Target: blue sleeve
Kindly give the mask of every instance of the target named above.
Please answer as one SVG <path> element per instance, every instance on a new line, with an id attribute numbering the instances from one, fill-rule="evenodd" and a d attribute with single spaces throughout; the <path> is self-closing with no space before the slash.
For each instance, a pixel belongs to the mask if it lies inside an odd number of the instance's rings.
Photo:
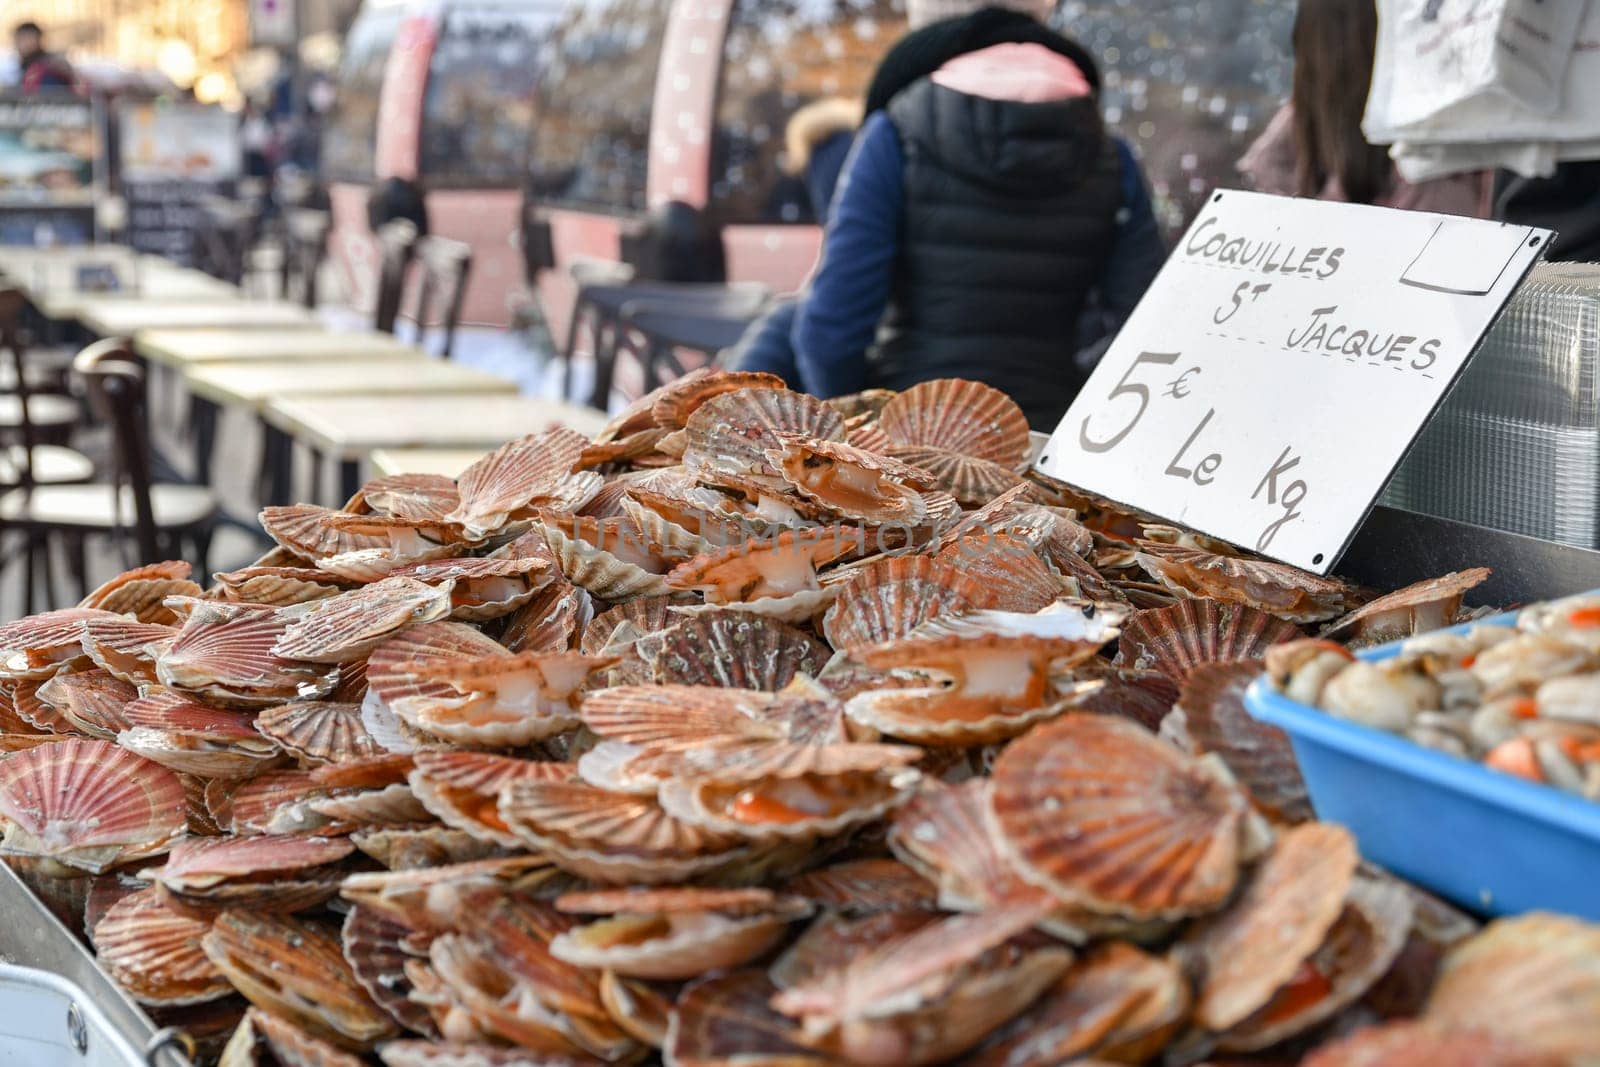
<path id="1" fill-rule="evenodd" d="M 821 261 L 793 327 L 792 338 L 801 388 L 823 398 L 851 393 L 866 387 L 865 357 L 889 300 L 895 259 L 900 241 L 904 200 L 904 159 L 897 132 L 886 115 L 877 112 L 863 125 L 844 167 L 825 237 Z"/>

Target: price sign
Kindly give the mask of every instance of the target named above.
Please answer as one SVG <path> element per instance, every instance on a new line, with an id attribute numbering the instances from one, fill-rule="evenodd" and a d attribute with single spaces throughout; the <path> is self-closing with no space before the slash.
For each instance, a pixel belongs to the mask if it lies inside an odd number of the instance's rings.
<path id="1" fill-rule="evenodd" d="M 1096 494 L 1319 574 L 1330 571 L 1406 451 L 1512 293 L 1554 235 L 1549 231 L 1434 214 L 1226 191 L 1213 194 L 1055 431 L 1037 465 L 1043 472 Z"/>

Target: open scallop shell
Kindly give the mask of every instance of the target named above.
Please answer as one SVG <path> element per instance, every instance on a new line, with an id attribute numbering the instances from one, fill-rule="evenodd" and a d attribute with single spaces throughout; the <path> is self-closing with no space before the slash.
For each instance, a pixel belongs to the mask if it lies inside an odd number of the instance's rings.
<path id="1" fill-rule="evenodd" d="M 461 503 L 447 518 L 461 525 L 469 539 L 481 540 L 501 529 L 512 520 L 531 517 L 537 508 L 569 512 L 577 511 L 599 491 L 604 479 L 590 471 L 573 472 L 573 467 L 590 441 L 573 430 L 558 427 L 539 434 L 533 434 L 511 441 L 472 464 L 457 480 Z"/>
<path id="2" fill-rule="evenodd" d="M 1205 976 L 1196 1005 L 1196 1021 L 1212 1031 L 1225 1031 L 1248 1018 L 1268 1003 L 1276 991 L 1289 983 L 1303 963 L 1322 944 L 1344 908 L 1358 862 L 1355 843 L 1349 832 L 1333 824 L 1309 823 L 1287 831 L 1250 876 L 1241 894 L 1228 908 L 1191 933 L 1188 942 L 1203 963 Z"/>
<path id="3" fill-rule="evenodd" d="M 419 803 L 408 784 L 398 783 L 375 789 L 311 799 L 306 805 L 309 810 L 337 824 L 364 828 L 381 826 L 385 827 L 410 826 L 427 822 L 431 814 Z"/>
<path id="4" fill-rule="evenodd" d="M 715 612 L 684 619 L 659 633 L 644 656 L 655 681 L 662 684 L 705 685 L 776 692 L 790 683 L 797 674 L 816 675 L 826 663 L 831 653 L 818 640 L 788 625 L 745 612 Z"/>
<path id="5" fill-rule="evenodd" d="M 1170 677 L 1157 671 L 1115 667 L 1092 659 L 1076 669 L 1073 677 L 1101 682 L 1100 688 L 1083 699 L 1080 705 L 1082 710 L 1125 717 L 1152 731 L 1157 730 L 1178 699 L 1179 687 Z"/>
<path id="6" fill-rule="evenodd" d="M 342 838 L 324 838 L 295 835 L 231 836 L 190 838 L 176 845 L 165 866 L 141 872 L 141 877 L 156 881 L 170 898 L 189 912 L 198 909 L 201 914 L 227 907 L 244 907 L 256 912 L 289 913 L 315 908 L 337 894 L 344 871 L 335 865 L 355 851 L 355 845 Z"/>
<path id="7" fill-rule="evenodd" d="M 694 411 L 711 399 L 728 393 L 746 389 L 784 390 L 784 381 L 776 375 L 763 372 L 735 371 L 701 371 L 686 375 L 668 384 L 656 392 L 650 408 L 651 416 L 657 427 L 671 430 L 685 427 Z"/>
<path id="8" fill-rule="evenodd" d="M 136 687 L 104 670 L 96 668 L 88 671 L 58 674 L 41 685 L 36 692 L 37 698 L 58 710 L 74 729 L 89 736 L 109 741 L 131 725 L 124 715 L 124 707 L 138 696 Z"/>
<path id="9" fill-rule="evenodd" d="M 175 627 L 144 623 L 129 619 L 95 618 L 83 624 L 82 649 L 97 666 L 134 685 L 150 684 L 156 682 L 156 660 L 179 632 Z"/>
<path id="10" fill-rule="evenodd" d="M 44 679 L 85 655 L 81 643 L 84 624 L 95 619 L 119 619 L 123 617 L 91 608 L 69 608 L 34 615 L 0 626 L 0 677 L 13 680 Z"/>
<path id="11" fill-rule="evenodd" d="M 939 906 L 951 911 L 972 911 L 1009 901 L 1039 899 L 1045 892 L 1022 879 L 1000 848 L 990 808 L 993 783 L 980 777 L 954 786 L 930 781 L 895 814 L 887 839 L 893 853 L 937 888 Z"/>
<path id="12" fill-rule="evenodd" d="M 250 1008 L 239 1025 L 239 1032 L 247 1034 L 253 1045 L 259 1039 L 274 1062 L 289 1067 L 361 1067 L 367 1061 L 342 1049 L 277 1016 L 257 1008 Z M 229 1040 L 230 1049 L 239 1037 Z"/>
<path id="13" fill-rule="evenodd" d="M 683 457 L 685 465 L 694 470 L 778 478 L 778 473 L 766 457 L 766 452 L 779 446 L 778 433 L 790 432 L 824 440 L 843 440 L 844 420 L 837 412 L 812 396 L 781 389 L 744 389 L 710 398 L 693 411 L 684 425 L 688 445 Z"/>
<path id="14" fill-rule="evenodd" d="M 718 869 L 740 855 L 736 840 L 677 820 L 666 813 L 653 799 L 613 793 L 579 783 L 563 782 L 513 781 L 504 788 L 499 801 L 500 816 L 523 843 L 547 854 L 552 861 L 574 874 L 604 884 L 658 884 L 682 881 Z"/>
<path id="15" fill-rule="evenodd" d="M 482 753 L 454 752 L 425 752 L 417 754 L 415 767 L 408 777 L 412 790 L 428 811 L 448 825 L 461 830 L 480 840 L 505 848 L 518 848 L 522 843 L 500 817 L 497 806 L 499 795 L 507 784 L 513 781 L 564 781 L 574 778 L 574 768 L 569 764 L 531 761 Z"/>
<path id="16" fill-rule="evenodd" d="M 937 888 L 914 869 L 898 860 L 887 858 L 871 858 L 858 860 L 850 860 L 813 870 L 789 880 L 782 888 L 785 893 L 804 898 L 825 909 L 852 914 L 870 914 L 882 911 L 932 908 L 936 904 Z"/>
<path id="17" fill-rule="evenodd" d="M 809 499 L 841 515 L 868 522 L 916 524 L 924 520 L 927 509 L 919 490 L 936 488 L 937 479 L 909 464 L 837 441 L 818 440 L 785 433 L 779 435 L 780 446 L 768 452 L 766 457 L 790 486 Z"/>
<path id="18" fill-rule="evenodd" d="M 683 980 L 718 969 L 736 968 L 765 953 L 782 937 L 789 924 L 811 914 L 810 903 L 794 898 L 779 898 L 765 890 L 685 889 L 676 889 L 569 894 L 557 900 L 557 908 L 611 916 L 562 932 L 550 942 L 550 951 L 557 959 L 586 968 L 607 970 L 622 976 L 663 980 Z"/>
<path id="19" fill-rule="evenodd" d="M 1340 616 L 1354 598 L 1354 590 L 1335 580 L 1320 577 L 1284 564 L 1220 555 L 1199 549 L 1141 540 L 1137 558 L 1139 565 L 1157 581 L 1184 596 L 1206 597 L 1249 606 L 1297 623 L 1311 623 Z"/>
<path id="20" fill-rule="evenodd" d="M 1350 889 L 1345 906 L 1323 943 L 1305 963 L 1312 996 L 1300 984 L 1292 982 L 1255 1014 L 1218 1037 L 1218 1047 L 1225 1051 L 1248 1052 L 1268 1048 L 1329 1020 L 1359 1000 L 1390 969 L 1405 944 L 1413 911 L 1407 892 L 1394 882 L 1379 882 L 1358 876 Z"/>
<path id="21" fill-rule="evenodd" d="M 616 664 L 616 657 L 591 657 L 571 652 L 509 654 L 502 650 L 473 659 L 439 659 L 427 664 L 412 663 L 408 669 L 417 680 L 449 684 L 453 693 L 401 699 L 388 703 L 392 711 L 413 728 L 459 743 L 490 747 L 508 747 L 524 745 L 559 734 L 577 724 L 575 698 L 591 674 Z"/>
<path id="22" fill-rule="evenodd" d="M 1238 880 L 1248 803 L 1241 792 L 1210 766 L 1188 757 L 1127 720 L 1076 713 L 1032 733 L 1004 751 L 995 765 L 993 807 L 1006 853 L 1023 877 L 1070 905 L 1135 918 L 1176 918 L 1212 910 L 1228 898 Z"/>
<path id="23" fill-rule="evenodd" d="M 234 992 L 231 984 L 205 954 L 200 943 L 212 925 L 209 919 L 192 918 L 167 904 L 157 890 L 152 888 L 137 891 L 114 903 L 93 926 L 93 940 L 99 963 L 125 991 L 143 1005 L 158 1007 L 186 1006 L 217 1000 Z"/>
<path id="24" fill-rule="evenodd" d="M 703 592 L 709 606 L 740 606 L 742 610 L 760 610 L 762 601 L 772 601 L 773 617 L 792 622 L 803 621 L 833 598 L 833 590 L 822 590 L 815 569 L 863 547 L 862 531 L 837 526 L 813 529 L 789 530 L 772 538 L 747 543 L 692 559 L 675 567 L 665 578 L 668 588 Z"/>
<path id="25" fill-rule="evenodd" d="M 337 937 L 320 925 L 232 910 L 222 913 L 202 941 L 207 956 L 253 1005 L 281 1016 L 342 1047 L 360 1050 L 397 1032 L 393 1021 L 370 1000 L 344 960 Z"/>
<path id="26" fill-rule="evenodd" d="M 1473 1028 L 1447 1029 L 1426 1020 L 1405 1020 L 1364 1028 L 1319 1046 L 1301 1061 L 1302 1067 L 1413 1067 L 1420 1064 L 1447 1064 L 1456 1067 L 1563 1067 L 1571 1061 L 1537 1051 L 1491 1029 L 1482 1019 Z"/>
<path id="27" fill-rule="evenodd" d="M 455 480 L 439 474 L 404 473 L 371 480 L 362 487 L 360 495 L 366 504 L 376 511 L 402 519 L 442 520 L 460 504 L 460 496 Z"/>
<path id="28" fill-rule="evenodd" d="M 177 620 L 176 613 L 164 603 L 168 596 L 199 596 L 202 591 L 200 586 L 189 579 L 192 567 L 185 561 L 166 561 L 123 572 L 93 591 L 78 605 L 133 617 L 139 622 L 172 626 Z"/>
<path id="29" fill-rule="evenodd" d="M 262 711 L 256 720 L 256 727 L 261 733 L 301 760 L 312 763 L 336 763 L 359 757 L 378 755 L 382 750 L 367 731 L 362 719 L 360 704 L 319 701 L 307 701 L 288 704 Z"/>
<path id="30" fill-rule="evenodd" d="M 903 556 L 875 560 L 855 572 L 826 613 L 821 627 L 833 648 L 845 651 L 904 638 L 919 625 L 942 614 L 959 614 L 973 609 L 990 597 L 978 582 L 955 568 L 925 556 Z"/>
<path id="31" fill-rule="evenodd" d="M 1497 1035 L 1524 1044 L 1529 1050 L 1558 1057 L 1562 1062 L 1591 1063 L 1600 1058 L 1600 1033 L 1594 1022 L 1600 1015 L 1600 927 L 1571 917 L 1536 912 L 1495 921 L 1477 935 L 1458 945 L 1446 957 L 1423 1018 L 1452 1029 L 1490 1025 Z"/>
<path id="32" fill-rule="evenodd" d="M 983 507 L 966 515 L 941 536 L 939 547 L 971 533 L 1004 533 L 1024 542 L 1058 567 L 1073 561 L 1085 561 L 1091 557 L 1095 546 L 1093 533 L 1080 523 L 1071 510 L 1038 503 L 1029 484 L 1017 486 L 995 498 Z"/>
<path id="33" fill-rule="evenodd" d="M 505 647 L 475 628 L 458 623 L 440 622 L 410 628 L 394 636 L 375 649 L 367 661 L 367 676 L 370 694 L 388 706 L 405 699 L 448 698 L 459 696 L 459 691 L 447 682 L 424 677 L 419 671 L 448 661 L 472 661 L 487 656 L 510 654 Z"/>
<path id="34" fill-rule="evenodd" d="M 1145 952 L 1125 941 L 1103 942 L 1076 962 L 1032 1007 L 1000 1030 L 967 1062 L 973 1067 L 1049 1067 L 1070 1062 L 1101 1062 L 1096 1056 L 1111 1062 L 1142 1062 L 1154 1056 L 1182 1023 L 1190 1000 L 1186 980 L 1174 961 Z"/>
<path id="35" fill-rule="evenodd" d="M 530 601 L 551 579 L 551 560 L 542 556 L 496 556 L 492 557 L 465 557 L 414 564 L 396 571 L 393 577 L 407 577 L 449 590 L 451 619 L 469 622 L 484 622 L 503 617 Z"/>
<path id="36" fill-rule="evenodd" d="M 1165 608 L 1137 612 L 1123 624 L 1119 645 L 1118 663 L 1128 667 L 1159 671 L 1180 685 L 1193 668 L 1204 663 L 1259 659 L 1273 645 L 1301 638 L 1304 634 L 1292 624 L 1251 607 L 1209 599 L 1188 599 Z"/>
<path id="37" fill-rule="evenodd" d="M 451 614 L 453 582 L 447 579 L 434 586 L 408 577 L 391 577 L 314 603 L 292 619 L 272 649 L 277 656 L 311 662 L 338 663 L 361 658 L 394 633 L 409 626 L 437 621 Z"/>
<path id="38" fill-rule="evenodd" d="M 776 699 L 758 692 L 699 686 L 642 686 L 605 689 L 590 695 L 579 710 L 584 724 L 601 737 L 646 749 L 662 751 L 725 747 L 753 741 L 780 741 L 789 737 L 788 727 L 765 714 Z"/>
<path id="39" fill-rule="evenodd" d="M 385 1067 L 590 1067 L 594 1057 L 583 1055 L 565 1056 L 561 1054 L 462 1041 L 430 1042 L 409 1040 L 387 1042 L 378 1052 Z"/>
<path id="40" fill-rule="evenodd" d="M 1379 644 L 1443 628 L 1456 622 L 1464 595 L 1488 579 L 1492 573 L 1488 567 L 1472 568 L 1416 583 L 1370 601 L 1330 625 L 1322 637 L 1341 636 L 1356 648 Z"/>
<path id="41" fill-rule="evenodd" d="M 946 545 L 934 556 L 938 561 L 963 573 L 983 591 L 983 598 L 975 607 L 1016 612 L 1036 612 L 1048 606 L 1065 593 L 1062 579 L 1024 542 L 1004 534 L 968 534 Z"/>
<path id="42" fill-rule="evenodd" d="M 703 506 L 664 492 L 632 487 L 620 506 L 622 511 L 652 544 L 657 545 L 664 554 L 677 558 L 686 558 L 728 547 L 744 539 L 744 528 L 735 520 L 716 512 L 708 500 Z"/>
<path id="43" fill-rule="evenodd" d="M 438 1032 L 426 1009 L 408 999 L 411 985 L 405 974 L 404 965 L 409 956 L 401 947 L 401 942 L 409 933 L 408 929 L 368 908 L 357 906 L 351 908 L 345 919 L 341 932 L 342 951 L 355 979 L 379 1007 L 406 1030 L 436 1037 Z"/>
<path id="44" fill-rule="evenodd" d="M 49 679 L 39 680 L 24 680 L 15 683 L 11 695 L 12 709 L 21 723 L 32 729 L 50 734 L 66 736 L 79 736 L 77 730 L 61 712 L 38 698 L 38 691 Z"/>
<path id="45" fill-rule="evenodd" d="M 645 595 L 660 595 L 670 591 L 663 576 L 669 564 L 627 516 L 603 520 L 541 512 L 539 516 L 549 546 L 564 577 L 570 582 L 603 599 L 622 600 Z"/>
<path id="46" fill-rule="evenodd" d="M 676 1005 L 667 1034 L 665 1048 L 667 1061 L 682 1067 L 718 1067 L 746 1063 L 756 1067 L 828 1067 L 839 1062 L 835 1056 L 812 1048 L 797 1023 L 769 1006 L 776 989 L 763 971 L 744 970 L 700 979 L 685 988 Z"/>
<path id="47" fill-rule="evenodd" d="M 337 833 L 347 830 L 316 814 L 307 807 L 308 801 L 327 794 L 329 790 L 314 779 L 309 772 L 297 770 L 267 771 L 240 783 L 217 778 L 206 789 L 206 805 L 217 824 L 235 834 Z"/>
<path id="48" fill-rule="evenodd" d="M 246 713 L 213 708 L 176 691 L 151 686 L 146 688 L 146 695 L 126 705 L 123 714 L 129 726 L 115 737 L 119 745 L 175 771 L 211 778 L 234 778 L 252 775 L 278 759 L 277 745 L 257 732 L 254 720 Z"/>
<path id="49" fill-rule="evenodd" d="M 309 602 L 340 593 L 346 584 L 343 580 L 314 567 L 277 567 L 253 566 L 231 572 L 215 574 L 213 590 L 223 599 L 234 602 L 279 607 Z"/>
<path id="50" fill-rule="evenodd" d="M 186 831 L 184 790 L 174 773 L 104 740 L 72 739 L 11 754 L 0 760 L 0 814 L 6 821 L 3 849 L 7 854 L 35 857 L 96 874 L 164 851 Z"/>
<path id="51" fill-rule="evenodd" d="M 753 775 L 738 775 L 729 780 L 711 771 L 706 779 L 672 778 L 660 784 L 659 801 L 665 812 L 681 821 L 722 835 L 762 843 L 830 837 L 882 818 L 906 798 L 920 776 L 909 770 L 897 773 L 860 771 L 832 774 L 787 774 L 781 778 L 757 778 Z M 837 746 L 846 750 L 857 746 Z"/>
<path id="52" fill-rule="evenodd" d="M 513 652 L 566 650 L 572 647 L 578 635 L 593 617 L 594 603 L 587 591 L 557 577 L 539 590 L 532 599 L 506 618 L 501 635 L 502 642 Z"/>
<path id="53" fill-rule="evenodd" d="M 1316 817 L 1289 738 L 1281 729 L 1256 719 L 1244 707 L 1244 691 L 1262 672 L 1259 660 L 1230 663 L 1205 663 L 1191 669 L 1177 704 L 1184 710 L 1188 734 L 1201 751 L 1218 755 L 1262 812 L 1278 822 L 1303 823 Z"/>
<path id="54" fill-rule="evenodd" d="M 417 826 L 387 827 L 369 827 L 353 831 L 350 839 L 361 852 L 389 870 L 406 870 L 436 867 L 485 859 L 501 854 L 501 847 L 481 841 L 467 833 L 435 823 Z"/>
<path id="55" fill-rule="evenodd" d="M 185 621 L 177 637 L 157 660 L 157 675 L 163 685 L 190 691 L 225 705 L 248 707 L 272 706 L 290 700 L 325 696 L 338 681 L 338 669 L 287 660 L 272 651 L 290 622 L 274 609 L 248 605 L 208 602 L 197 605 Z"/>
<path id="56" fill-rule="evenodd" d="M 979 458 L 937 448 L 913 445 L 892 444 L 885 450 L 888 456 L 927 473 L 932 483 L 931 487 L 947 493 L 964 507 L 982 507 L 1005 493 L 1020 488 L 1026 490 L 1028 483 L 1011 469 Z"/>
<path id="57" fill-rule="evenodd" d="M 1019 406 L 1004 393 L 980 382 L 951 378 L 919 383 L 893 397 L 883 406 L 876 423 L 894 444 L 928 446 L 985 460 L 1016 471 L 1028 455 L 1030 442 L 1028 422 Z"/>

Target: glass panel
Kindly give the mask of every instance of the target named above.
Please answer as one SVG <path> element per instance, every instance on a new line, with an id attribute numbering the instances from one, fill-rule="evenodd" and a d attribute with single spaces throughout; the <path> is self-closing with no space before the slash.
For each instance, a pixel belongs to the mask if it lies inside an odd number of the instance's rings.
<path id="1" fill-rule="evenodd" d="M 538 64 L 541 74 L 529 155 L 528 192 L 542 204 L 622 213 L 641 212 L 645 206 L 651 108 L 669 6 L 661 0 L 583 0 L 572 5 L 544 44 Z"/>
<path id="2" fill-rule="evenodd" d="M 323 135 L 322 158 L 326 173 L 334 180 L 369 182 L 373 176 L 380 91 L 389 53 L 404 10 L 404 3 L 368 3 L 353 24 L 347 38 L 337 80 L 337 96 L 334 111 Z"/>
<path id="3" fill-rule="evenodd" d="M 744 0 L 737 4 L 724 52 L 711 166 L 711 201 L 714 217 L 725 224 L 813 222 L 803 181 L 784 171 L 783 151 L 786 125 L 794 111 L 821 97 L 861 98 L 881 56 L 904 31 L 903 4 L 897 0 Z"/>
<path id="4" fill-rule="evenodd" d="M 565 5 L 558 0 L 512 3 L 458 2 L 448 6 L 432 56 L 423 104 L 420 152 L 420 175 L 426 184 L 516 187 L 523 170 L 539 65 L 536 59 Z"/>
<path id="5" fill-rule="evenodd" d="M 1053 25 L 1079 39 L 1100 60 L 1103 78 L 1102 101 L 1108 124 L 1131 144 L 1151 181 L 1158 218 L 1171 235 L 1185 228 L 1214 186 L 1237 187 L 1242 184 L 1234 165 L 1289 94 L 1292 74 L 1291 37 L 1295 6 L 1293 0 L 1197 0 L 1190 4 L 1156 5 L 1140 0 L 1066 0 Z"/>

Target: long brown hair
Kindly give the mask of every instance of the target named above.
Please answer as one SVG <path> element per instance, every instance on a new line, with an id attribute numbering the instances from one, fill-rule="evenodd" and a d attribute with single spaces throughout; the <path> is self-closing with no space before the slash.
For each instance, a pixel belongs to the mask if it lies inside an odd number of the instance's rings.
<path id="1" fill-rule="evenodd" d="M 1362 134 L 1361 121 L 1372 76 L 1378 24 L 1375 0 L 1300 0 L 1293 33 L 1295 60 L 1292 99 L 1300 194 L 1318 196 L 1330 178 L 1337 178 L 1346 198 L 1355 203 L 1371 203 L 1388 190 L 1393 170 L 1386 149 L 1369 144 Z"/>

